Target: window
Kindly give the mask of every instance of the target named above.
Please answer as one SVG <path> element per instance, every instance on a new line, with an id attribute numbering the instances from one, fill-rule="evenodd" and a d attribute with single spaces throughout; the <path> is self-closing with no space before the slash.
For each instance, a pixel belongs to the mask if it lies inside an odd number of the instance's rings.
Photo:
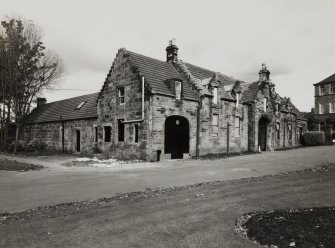
<path id="1" fill-rule="evenodd" d="M 213 114 L 212 117 L 212 133 L 214 137 L 217 137 L 218 135 L 218 131 L 219 119 L 219 115 L 217 114 Z"/>
<path id="2" fill-rule="evenodd" d="M 280 139 L 280 123 L 276 123 L 276 138 L 279 139 Z"/>
<path id="3" fill-rule="evenodd" d="M 326 94 L 325 93 L 325 85 L 321 85 L 320 88 L 319 94 L 322 95 Z"/>
<path id="4" fill-rule="evenodd" d="M 75 109 L 75 110 L 79 110 L 85 105 L 87 101 L 84 101 L 80 103 Z"/>
<path id="5" fill-rule="evenodd" d="M 134 142 L 137 143 L 139 142 L 139 125 L 138 124 L 134 124 Z"/>
<path id="6" fill-rule="evenodd" d="M 98 142 L 98 127 L 94 127 L 94 142 Z"/>
<path id="7" fill-rule="evenodd" d="M 122 119 L 118 119 L 118 140 L 119 142 L 123 142 L 124 140 L 124 125 L 123 121 L 125 120 Z"/>
<path id="8" fill-rule="evenodd" d="M 267 98 L 264 98 L 263 101 L 263 109 L 266 113 L 267 109 Z"/>
<path id="9" fill-rule="evenodd" d="M 118 93 L 119 103 L 120 105 L 125 103 L 125 91 L 123 86 L 122 88 L 120 88 L 118 89 Z"/>
<path id="10" fill-rule="evenodd" d="M 280 104 L 278 102 L 276 105 L 276 111 L 279 112 L 280 108 Z"/>
<path id="11" fill-rule="evenodd" d="M 111 126 L 104 126 L 104 142 L 111 142 Z"/>
<path id="12" fill-rule="evenodd" d="M 239 137 L 240 135 L 240 118 L 239 117 L 235 117 L 235 137 Z"/>
<path id="13" fill-rule="evenodd" d="M 335 101 L 331 102 L 329 104 L 329 113 L 335 113 Z"/>
<path id="14" fill-rule="evenodd" d="M 324 131 L 324 123 L 320 123 L 320 131 Z"/>
<path id="15" fill-rule="evenodd" d="M 323 114 L 324 112 L 324 105 L 323 104 L 319 104 L 319 114 Z"/>
<path id="16" fill-rule="evenodd" d="M 239 107 L 240 99 L 240 95 L 238 92 L 236 95 L 236 107 Z"/>
<path id="17" fill-rule="evenodd" d="M 335 83 L 332 83 L 330 86 L 330 90 L 331 94 L 335 94 Z"/>
<path id="18" fill-rule="evenodd" d="M 175 96 L 177 100 L 181 100 L 182 86 L 180 81 L 175 81 Z"/>
<path id="19" fill-rule="evenodd" d="M 218 104 L 218 87 L 213 87 L 213 93 L 212 91 L 213 97 L 213 104 Z"/>
<path id="20" fill-rule="evenodd" d="M 288 124 L 288 138 L 291 139 L 292 139 L 292 124 Z"/>

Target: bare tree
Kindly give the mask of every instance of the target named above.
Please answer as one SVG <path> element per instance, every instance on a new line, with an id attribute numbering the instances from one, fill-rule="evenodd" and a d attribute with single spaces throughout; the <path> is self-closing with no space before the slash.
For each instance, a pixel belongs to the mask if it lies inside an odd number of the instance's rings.
<path id="1" fill-rule="evenodd" d="M 5 34 L 3 38 L 3 62 L 3 75 L 5 79 L 1 81 L 5 87 L 4 88 L 0 102 L 3 106 L 7 106 L 6 110 L 3 109 L 2 116 L 6 115 L 6 121 L 2 120 L 4 123 L 2 139 L 2 144 L 6 144 L 7 133 L 10 122 L 11 113 L 13 113 L 14 119 L 16 126 L 16 134 L 14 148 L 14 153 L 16 153 L 20 129 L 26 116 L 30 113 L 32 104 L 40 92 L 44 89 L 50 87 L 61 79 L 63 74 L 64 68 L 61 59 L 53 52 L 47 49 L 41 41 L 41 33 L 40 28 L 31 21 L 23 21 L 19 19 L 12 19 L 1 23 Z"/>

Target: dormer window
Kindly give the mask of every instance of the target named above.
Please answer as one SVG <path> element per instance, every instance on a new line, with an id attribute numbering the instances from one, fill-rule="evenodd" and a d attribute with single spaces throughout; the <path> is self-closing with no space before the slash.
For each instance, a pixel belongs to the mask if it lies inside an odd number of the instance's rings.
<path id="1" fill-rule="evenodd" d="M 124 87 L 120 88 L 117 89 L 118 93 L 119 104 L 121 105 L 125 103 L 125 92 Z"/>
<path id="2" fill-rule="evenodd" d="M 87 101 L 84 101 L 80 103 L 75 109 L 75 110 L 79 110 L 85 105 Z"/>
<path id="3" fill-rule="evenodd" d="M 213 87 L 212 91 L 213 99 L 213 104 L 218 104 L 218 87 Z"/>
<path id="4" fill-rule="evenodd" d="M 182 88 L 182 83 L 179 81 L 175 81 L 175 96 L 177 100 L 181 100 Z"/>

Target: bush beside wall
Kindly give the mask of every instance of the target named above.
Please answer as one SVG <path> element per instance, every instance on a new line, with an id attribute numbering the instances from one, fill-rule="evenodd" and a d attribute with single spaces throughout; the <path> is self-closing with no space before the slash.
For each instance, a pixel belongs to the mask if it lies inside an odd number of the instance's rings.
<path id="1" fill-rule="evenodd" d="M 310 131 L 303 134 L 303 145 L 308 146 L 316 146 L 325 145 L 325 134 L 324 132 L 316 131 Z"/>

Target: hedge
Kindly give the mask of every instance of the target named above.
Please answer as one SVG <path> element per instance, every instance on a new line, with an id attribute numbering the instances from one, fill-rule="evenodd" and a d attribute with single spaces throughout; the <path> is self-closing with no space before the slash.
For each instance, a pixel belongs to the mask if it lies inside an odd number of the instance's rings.
<path id="1" fill-rule="evenodd" d="M 310 131 L 303 134 L 303 144 L 306 146 L 316 146 L 325 145 L 325 134 L 324 132 L 316 131 Z"/>

